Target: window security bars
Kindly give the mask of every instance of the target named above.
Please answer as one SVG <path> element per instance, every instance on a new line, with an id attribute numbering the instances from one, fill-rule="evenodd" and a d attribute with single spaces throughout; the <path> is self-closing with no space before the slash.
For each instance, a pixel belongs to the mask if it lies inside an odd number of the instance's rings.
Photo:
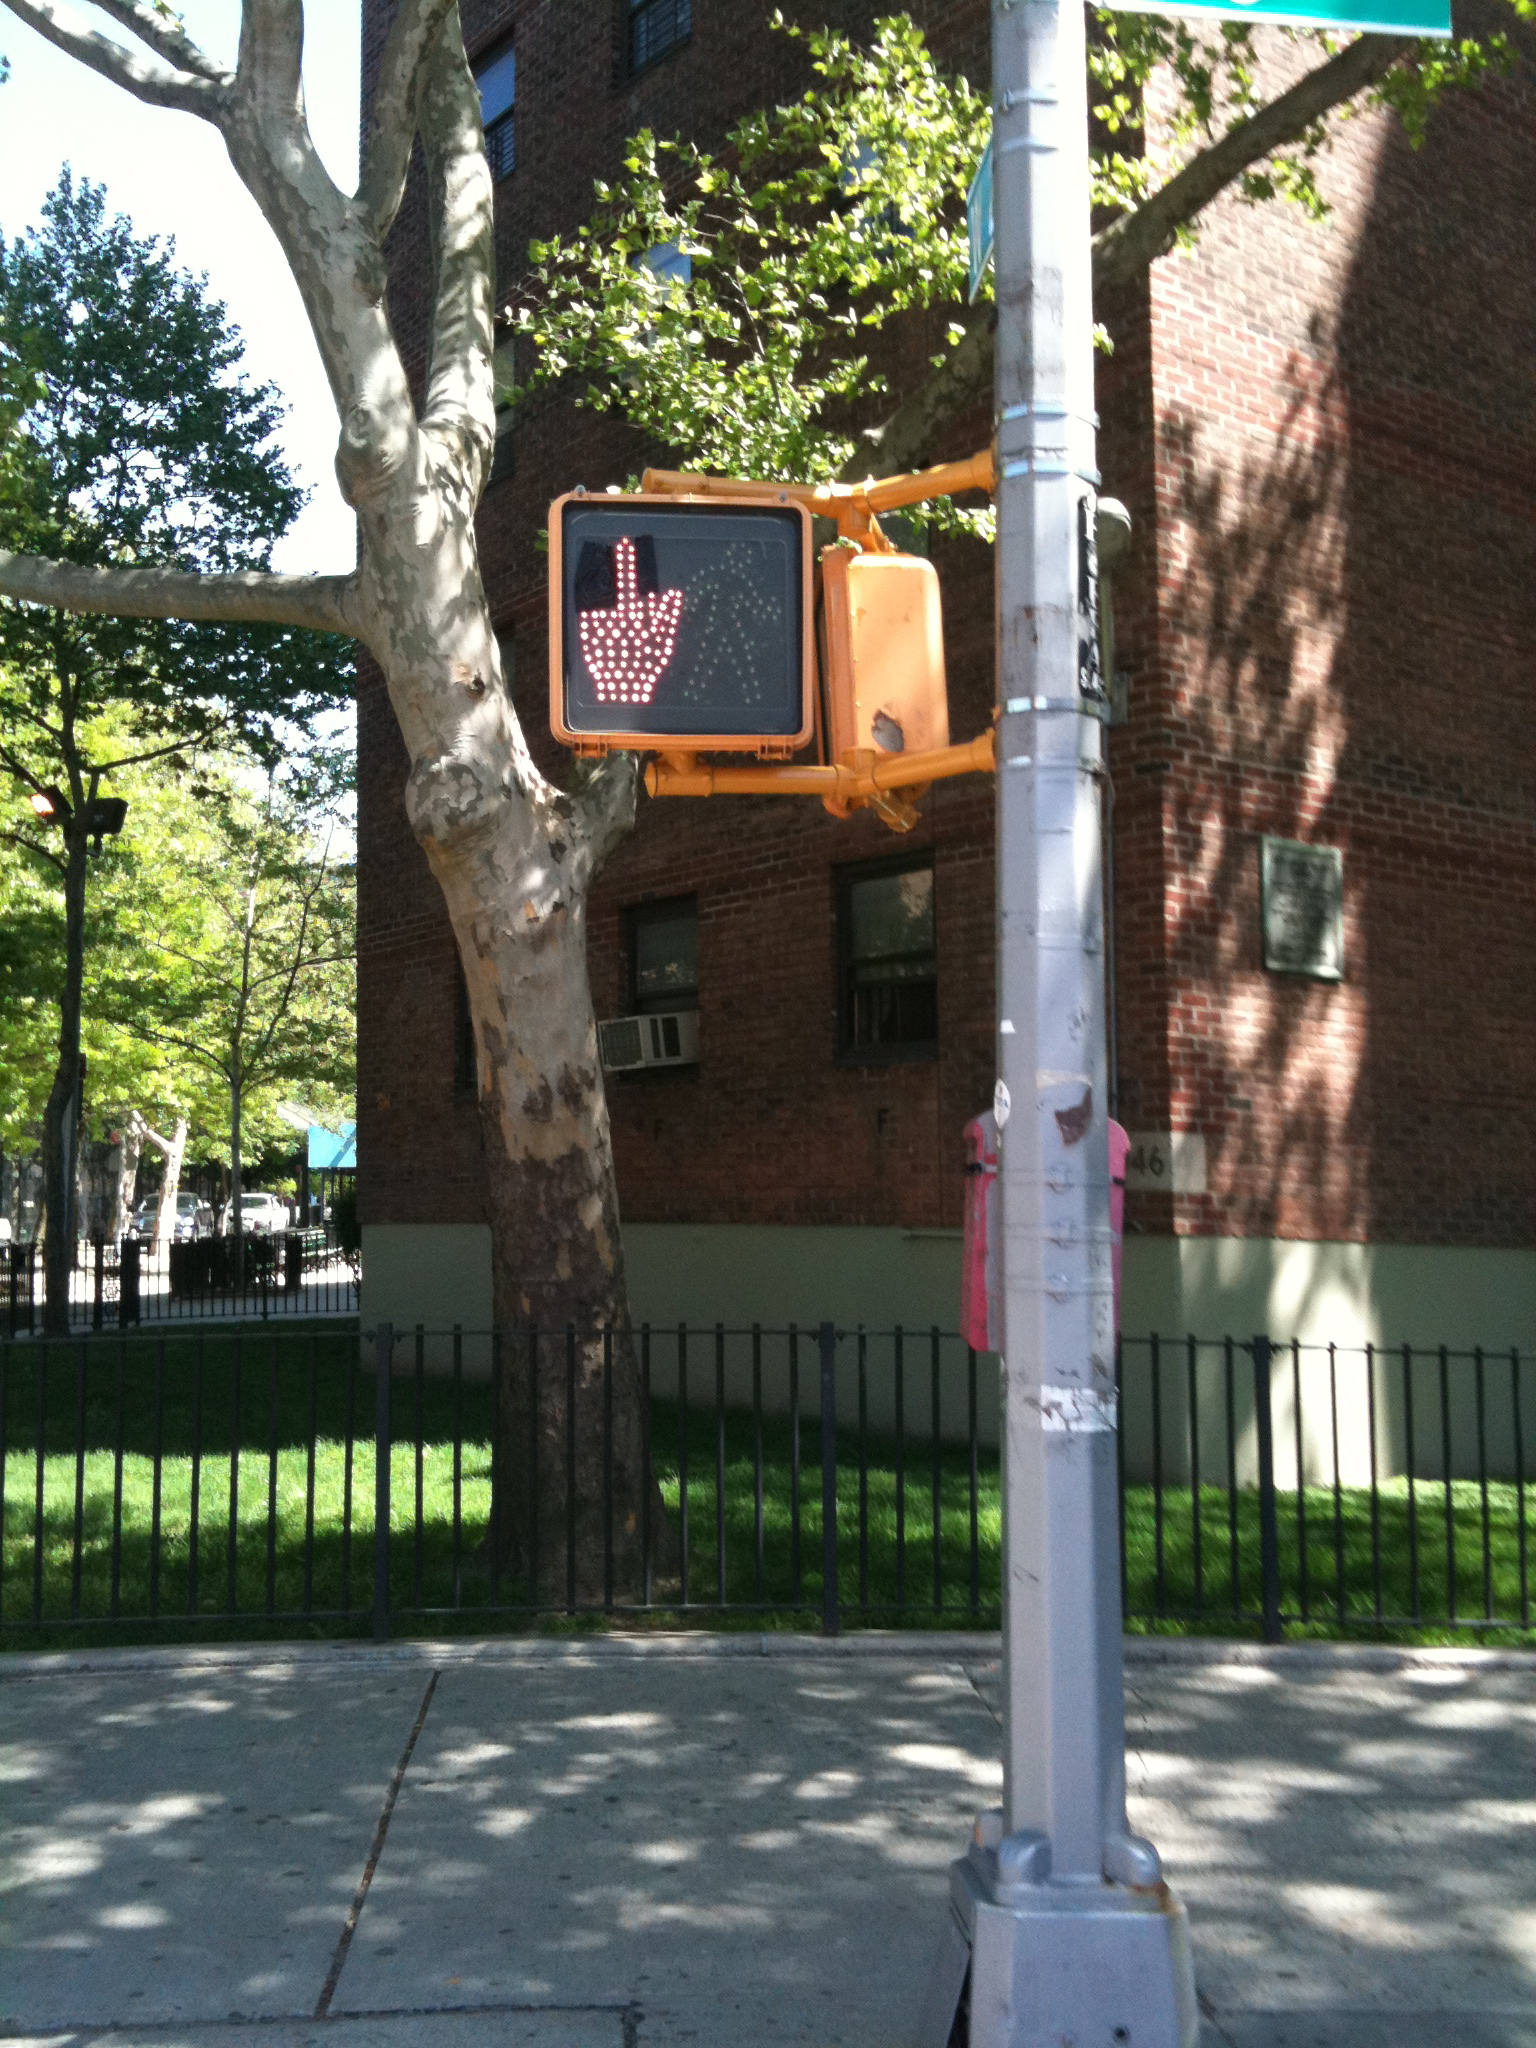
<path id="1" fill-rule="evenodd" d="M 329 1228 L 245 1236 L 237 1253 L 235 1240 L 220 1236 L 152 1245 L 131 1237 L 116 1243 L 81 1240 L 70 1280 L 70 1322 L 74 1330 L 128 1329 L 159 1320 L 356 1314 L 358 1297 L 357 1263 L 341 1249 Z M 0 1339 L 32 1335 L 44 1328 L 46 1292 L 42 1246 L 29 1242 L 0 1245 Z"/>
<path id="2" fill-rule="evenodd" d="M 634 73 L 644 69 L 687 41 L 691 33 L 691 0 L 630 0 L 628 25 L 629 37 L 629 70 Z"/>
<path id="3" fill-rule="evenodd" d="M 843 1330 L 818 1329 L 374 1332 L 234 1328 L 0 1343 L 0 1639 L 13 1644 L 95 1626 L 201 1633 L 523 1627 L 546 1615 L 665 1616 L 694 1623 L 995 1626 L 1000 1615 L 997 1373 L 951 1335 L 935 1330 Z M 1294 1626 L 1362 1634 L 1423 1627 L 1531 1630 L 1525 1427 L 1536 1383 L 1533 1353 L 1326 1347 L 1151 1337 L 1127 1340 L 1120 1355 L 1120 1545 L 1127 1622 L 1279 1636 Z M 513 1392 L 496 1421 L 496 1374 Z"/>
<path id="4" fill-rule="evenodd" d="M 510 111 L 485 128 L 485 142 L 488 164 L 493 183 L 498 182 L 511 174 L 516 164 L 515 114 Z"/>
<path id="5" fill-rule="evenodd" d="M 923 853 L 838 869 L 839 1055 L 847 1060 L 932 1057 L 937 1052 L 938 1022 L 935 881 L 932 854 Z"/>
<path id="6" fill-rule="evenodd" d="M 690 896 L 628 906 L 625 912 L 630 966 L 630 1005 L 636 1015 L 698 1008 L 698 925 L 696 897 Z"/>
<path id="7" fill-rule="evenodd" d="M 498 182 L 515 168 L 515 125 L 516 59 L 514 46 L 508 43 L 475 64 L 475 76 L 480 95 L 487 159 L 493 182 Z"/>

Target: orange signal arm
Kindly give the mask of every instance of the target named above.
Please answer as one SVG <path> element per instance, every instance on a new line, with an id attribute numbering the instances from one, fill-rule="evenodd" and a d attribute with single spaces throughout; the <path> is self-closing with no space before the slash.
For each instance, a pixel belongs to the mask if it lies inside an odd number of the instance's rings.
<path id="1" fill-rule="evenodd" d="M 845 802 L 868 802 L 885 790 L 924 785 L 970 772 L 992 772 L 995 766 L 994 732 L 990 729 L 970 742 L 917 754 L 865 754 L 857 764 L 819 765 L 782 764 L 757 767 L 716 766 L 686 754 L 671 754 L 650 760 L 644 771 L 645 786 L 652 796 L 708 796 L 716 793 L 813 795 Z"/>
<path id="2" fill-rule="evenodd" d="M 754 497 L 769 502 L 798 502 L 816 514 L 834 520 L 845 537 L 864 540 L 878 550 L 888 545 L 875 522 L 880 512 L 970 490 L 993 491 L 996 467 L 990 446 L 962 461 L 938 465 L 923 471 L 855 484 L 842 482 L 814 485 L 725 478 L 696 473 L 646 469 L 641 480 L 642 493 L 702 497 Z"/>
<path id="3" fill-rule="evenodd" d="M 919 472 L 902 474 L 885 479 L 867 482 L 859 488 L 871 512 L 877 513 L 939 496 L 955 495 L 969 490 L 981 490 L 991 494 L 995 486 L 995 464 L 992 448 L 988 446 L 965 460 L 938 465 Z"/>

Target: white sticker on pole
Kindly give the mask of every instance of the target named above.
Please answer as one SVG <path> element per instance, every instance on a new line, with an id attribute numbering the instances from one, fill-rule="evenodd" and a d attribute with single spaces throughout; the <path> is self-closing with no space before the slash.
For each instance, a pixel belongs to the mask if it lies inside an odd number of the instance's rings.
<path id="1" fill-rule="evenodd" d="M 1039 1406 L 1043 1431 L 1050 1433 L 1079 1434 L 1113 1432 L 1117 1426 L 1117 1398 L 1113 1389 L 1105 1391 L 1076 1386 L 1056 1386 L 1042 1385 L 1039 1391 Z"/>
<path id="2" fill-rule="evenodd" d="M 997 1079 L 994 1091 L 993 1113 L 998 1131 L 1001 1132 L 1008 1122 L 1011 1111 L 1011 1094 L 1003 1079 Z"/>

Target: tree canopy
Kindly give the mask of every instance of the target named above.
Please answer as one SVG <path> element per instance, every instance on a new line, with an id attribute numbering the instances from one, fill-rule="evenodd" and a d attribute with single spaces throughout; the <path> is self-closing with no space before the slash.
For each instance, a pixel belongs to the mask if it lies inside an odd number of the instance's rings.
<path id="1" fill-rule="evenodd" d="M 740 120 L 717 153 L 643 130 L 631 140 L 620 178 L 596 183 L 593 216 L 573 234 L 532 243 L 529 269 L 501 313 L 530 356 L 514 401 L 566 378 L 581 402 L 614 410 L 703 469 L 814 482 L 933 460 L 935 438 L 990 386 L 991 282 L 969 312 L 966 193 L 991 131 L 989 98 L 941 70 L 909 15 L 876 21 L 866 47 L 839 33 L 774 26 L 805 44 L 817 82 L 797 99 Z M 1261 64 L 1253 25 L 1098 12 L 1090 41 L 1096 284 L 1123 281 L 1177 241 L 1193 239 L 1203 206 L 1228 187 L 1249 203 L 1292 202 L 1316 219 L 1328 212 L 1319 166 L 1339 123 L 1362 104 L 1391 107 L 1417 145 L 1441 96 L 1508 68 L 1513 50 L 1504 31 L 1444 42 L 1287 31 L 1298 75 L 1278 94 L 1273 65 Z M 894 391 L 875 338 L 900 316 L 928 313 L 935 350 L 919 388 Z M 1532 17 L 1532 0 L 1507 0 L 1511 20 Z"/>
<path id="2" fill-rule="evenodd" d="M 96 568 L 162 563 L 205 571 L 265 570 L 274 544 L 298 514 L 303 498 L 273 440 L 282 412 L 275 390 L 252 382 L 241 367 L 242 340 L 202 281 L 176 268 L 173 249 L 136 236 L 128 220 L 108 210 L 105 192 L 65 171 L 35 228 L 0 248 L 0 364 L 10 355 L 18 384 L 8 445 L 17 451 L 11 491 L 0 502 L 0 545 Z M 346 644 L 289 628 L 71 614 L 40 605 L 0 601 L 0 769 L 26 788 L 61 779 L 78 802 L 82 772 L 110 761 L 72 757 L 72 734 L 109 704 L 130 710 L 125 759 L 161 744 L 235 735 L 270 753 L 289 730 L 350 696 L 350 659 Z"/>
<path id="3" fill-rule="evenodd" d="M 167 1129 L 183 1114 L 191 1124 L 190 1156 L 228 1163 L 231 1147 L 229 1074 L 244 919 L 252 877 L 257 893 L 254 950 L 245 1005 L 244 1126 L 247 1152 L 292 1139 L 276 1107 L 295 1090 L 326 1112 L 351 1116 L 355 1065 L 354 1003 L 355 887 L 346 809 L 348 762 L 316 755 L 273 782 L 254 757 L 202 752 L 145 763 L 113 778 L 129 805 L 128 824 L 93 857 L 84 933 L 82 1043 L 89 1060 L 87 1099 L 96 1133 L 120 1126 L 133 1109 Z M 63 887 L 56 869 L 13 842 L 0 844 L 0 1146 L 11 1152 L 31 1149 L 49 1088 L 65 959 Z M 297 970 L 285 1005 L 271 970 L 279 960 Z M 115 745 L 112 729 L 88 731 L 87 744 L 106 752 Z"/>
<path id="4" fill-rule="evenodd" d="M 315 1089 L 333 1101 L 350 1093 L 355 1070 L 355 874 L 343 805 L 351 783 L 349 755 L 317 752 L 264 775 L 239 764 L 205 762 L 163 786 L 158 807 L 162 844 L 136 856 L 112 904 L 121 943 L 107 955 L 97 981 L 97 1006 L 106 1024 L 139 1037 L 176 1071 L 201 1124 L 228 1156 L 232 1091 L 244 1112 L 270 1112 L 282 1090 Z M 150 901 L 129 901 L 138 882 Z"/>

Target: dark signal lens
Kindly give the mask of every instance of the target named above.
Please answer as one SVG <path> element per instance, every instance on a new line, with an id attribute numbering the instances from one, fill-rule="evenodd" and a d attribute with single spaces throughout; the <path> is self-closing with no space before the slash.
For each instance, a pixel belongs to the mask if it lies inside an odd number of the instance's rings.
<path id="1" fill-rule="evenodd" d="M 562 514 L 564 685 L 566 720 L 572 732 L 787 737 L 800 733 L 803 715 L 803 524 L 799 511 L 752 507 L 579 502 L 565 504 Z"/>

